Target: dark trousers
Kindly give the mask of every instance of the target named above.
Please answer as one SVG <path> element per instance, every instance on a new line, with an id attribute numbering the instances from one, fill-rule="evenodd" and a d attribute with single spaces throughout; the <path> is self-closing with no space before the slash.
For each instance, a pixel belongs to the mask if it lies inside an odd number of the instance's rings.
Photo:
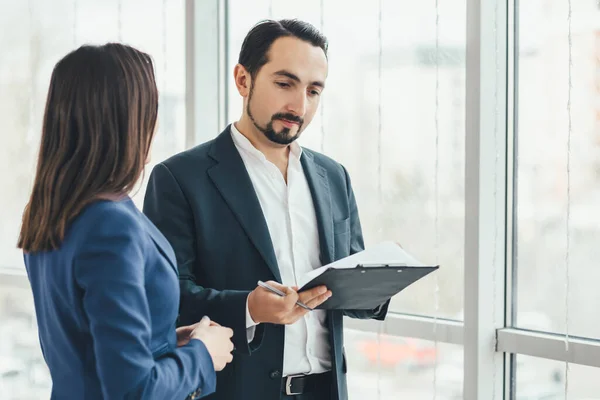
<path id="1" fill-rule="evenodd" d="M 326 388 L 323 393 L 308 393 L 297 395 L 291 396 L 283 394 L 281 396 L 281 400 L 331 400 L 330 389 Z"/>

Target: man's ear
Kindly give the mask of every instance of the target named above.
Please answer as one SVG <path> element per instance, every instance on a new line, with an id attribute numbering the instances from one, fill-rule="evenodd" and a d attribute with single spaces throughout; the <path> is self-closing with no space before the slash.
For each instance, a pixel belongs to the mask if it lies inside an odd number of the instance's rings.
<path id="1" fill-rule="evenodd" d="M 238 63 L 234 68 L 234 81 L 237 89 L 240 95 L 245 98 L 249 96 L 251 84 L 251 77 L 245 67 Z"/>

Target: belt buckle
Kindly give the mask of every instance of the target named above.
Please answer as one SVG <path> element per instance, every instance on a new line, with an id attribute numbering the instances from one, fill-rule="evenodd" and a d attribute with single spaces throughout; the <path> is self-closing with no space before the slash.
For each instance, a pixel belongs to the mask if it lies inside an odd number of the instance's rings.
<path id="1" fill-rule="evenodd" d="M 301 392 L 296 393 L 291 391 L 292 379 L 295 378 L 304 376 L 303 374 L 299 374 L 297 375 L 289 375 L 286 377 L 285 394 L 288 395 L 298 395 L 303 393 Z"/>

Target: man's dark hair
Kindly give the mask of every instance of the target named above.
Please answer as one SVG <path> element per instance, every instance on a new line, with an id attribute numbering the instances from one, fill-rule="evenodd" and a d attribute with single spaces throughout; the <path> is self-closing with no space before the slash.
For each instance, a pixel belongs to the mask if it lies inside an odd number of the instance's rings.
<path id="1" fill-rule="evenodd" d="M 327 57 L 328 42 L 326 38 L 322 33 L 309 23 L 295 19 L 277 20 L 264 20 L 255 25 L 248 33 L 243 42 L 240 53 L 238 63 L 245 67 L 252 77 L 254 78 L 262 66 L 268 62 L 267 54 L 271 46 L 276 39 L 283 37 L 295 37 L 322 49 Z"/>

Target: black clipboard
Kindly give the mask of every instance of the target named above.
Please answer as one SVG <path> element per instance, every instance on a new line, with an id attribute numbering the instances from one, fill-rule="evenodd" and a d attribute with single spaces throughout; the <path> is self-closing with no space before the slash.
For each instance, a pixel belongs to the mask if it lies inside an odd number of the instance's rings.
<path id="1" fill-rule="evenodd" d="M 401 264 L 360 264 L 353 268 L 330 268 L 300 288 L 299 292 L 313 288 L 324 284 L 332 292 L 332 296 L 316 308 L 328 310 L 368 310 L 373 309 L 384 303 L 393 296 L 420 279 L 439 268 L 439 266 L 409 266 Z"/>

